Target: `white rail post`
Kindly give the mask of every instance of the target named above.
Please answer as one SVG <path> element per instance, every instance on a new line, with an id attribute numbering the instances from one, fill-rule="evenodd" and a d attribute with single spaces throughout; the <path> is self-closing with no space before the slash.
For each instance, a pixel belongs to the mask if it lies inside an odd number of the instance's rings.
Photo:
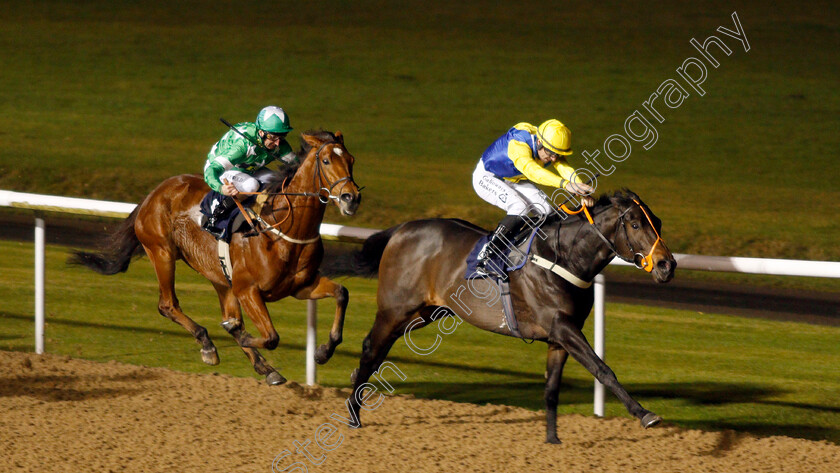
<path id="1" fill-rule="evenodd" d="M 601 273 L 595 277 L 594 284 L 594 349 L 598 357 L 604 360 L 605 356 L 605 278 Z M 605 386 L 596 379 L 594 383 L 594 395 L 593 408 L 595 416 L 602 417 L 605 415 Z"/>
<path id="2" fill-rule="evenodd" d="M 35 223 L 34 247 L 35 251 L 35 266 L 34 271 L 35 281 L 35 350 L 36 354 L 44 354 L 45 301 L 45 220 L 36 214 Z"/>
<path id="3" fill-rule="evenodd" d="M 315 356 L 317 328 L 317 300 L 307 300 L 307 323 L 306 346 L 306 383 L 311 386 L 316 384 L 316 369 Z"/>

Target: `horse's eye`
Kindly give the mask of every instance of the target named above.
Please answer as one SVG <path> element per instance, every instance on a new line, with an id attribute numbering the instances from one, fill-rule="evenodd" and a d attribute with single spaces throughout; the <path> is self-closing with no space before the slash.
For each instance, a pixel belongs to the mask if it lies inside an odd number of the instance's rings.
<path id="1" fill-rule="evenodd" d="M 639 224 L 637 223 L 632 223 L 632 228 L 637 230 L 638 228 L 639 230 Z"/>
<path id="2" fill-rule="evenodd" d="M 330 163 L 328 158 L 324 158 L 322 161 L 323 164 L 328 165 Z"/>

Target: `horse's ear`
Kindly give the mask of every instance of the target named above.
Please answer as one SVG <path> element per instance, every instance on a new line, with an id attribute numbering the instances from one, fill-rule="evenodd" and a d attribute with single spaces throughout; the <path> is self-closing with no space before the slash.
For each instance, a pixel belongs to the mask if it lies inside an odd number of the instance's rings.
<path id="1" fill-rule="evenodd" d="M 344 145 L 344 141 L 342 132 L 339 130 L 335 132 L 336 141 L 338 142 L 343 145 Z"/>
<path id="2" fill-rule="evenodd" d="M 322 142 L 317 138 L 313 135 L 312 135 L 305 133 L 301 133 L 301 138 L 308 144 L 312 147 L 319 147 Z"/>

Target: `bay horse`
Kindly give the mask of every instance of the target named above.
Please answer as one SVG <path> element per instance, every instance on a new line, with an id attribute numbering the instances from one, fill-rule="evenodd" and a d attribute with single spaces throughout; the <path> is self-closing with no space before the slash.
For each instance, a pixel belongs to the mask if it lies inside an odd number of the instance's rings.
<path id="1" fill-rule="evenodd" d="M 630 261 L 650 272 L 657 281 L 663 283 L 672 279 L 676 266 L 673 256 L 660 237 L 661 222 L 636 194 L 625 190 L 601 196 L 592 209 L 584 212 L 592 220 L 554 213 L 538 225 L 543 235 L 535 237 L 528 254 L 559 265 L 573 275 L 566 278 L 530 262 L 508 276 L 511 298 L 521 337 L 548 343 L 545 394 L 547 443 L 560 443 L 556 430 L 556 412 L 562 371 L 569 354 L 578 361 L 599 381 L 609 388 L 645 428 L 658 424 L 661 418 L 643 407 L 629 395 L 610 368 L 594 352 L 581 330 L 593 304 L 594 288 L 587 284 L 616 256 Z M 465 320 L 479 328 L 513 337 L 498 300 L 492 307 L 487 295 L 499 291 L 496 284 L 483 279 L 465 280 L 467 255 L 486 231 L 465 221 L 449 219 L 429 219 L 407 222 L 371 236 L 359 251 L 349 258 L 326 263 L 322 270 L 329 274 L 378 275 L 377 312 L 373 326 L 363 343 L 359 368 L 352 374 L 353 392 L 347 402 L 354 426 L 360 427 L 359 409 L 365 402 L 365 384 L 382 364 L 395 341 L 403 335 L 410 345 L 409 332 L 447 316 L 455 317 L 455 327 Z"/>
<path id="2" fill-rule="evenodd" d="M 284 188 L 283 175 L 266 188 L 268 197 L 259 214 L 263 221 L 279 230 L 279 234 L 263 231 L 255 236 L 245 237 L 240 233 L 234 234 L 230 246 L 232 270 L 230 285 L 219 263 L 216 239 L 200 227 L 199 203 L 210 188 L 199 175 L 179 175 L 166 180 L 150 193 L 110 236 L 106 245 L 100 253 L 75 252 L 70 261 L 107 275 L 126 271 L 133 256 L 145 254 L 149 256 L 159 283 L 158 311 L 190 332 L 201 346 L 201 355 L 204 362 L 211 365 L 219 364 L 217 350 L 206 330 L 183 312 L 175 293 L 174 282 L 176 260 L 180 259 L 210 281 L 218 294 L 223 316 L 222 325 L 236 340 L 258 374 L 263 375 L 268 384 L 281 384 L 287 380 L 258 353 L 258 348 L 275 349 L 279 339 L 265 304 L 291 295 L 298 299 L 336 298 L 337 307 L 328 342 L 320 346 L 316 352 L 316 361 L 322 364 L 327 362 L 341 342 L 348 295 L 347 289 L 318 273 L 324 251 L 319 229 L 328 202 L 333 201 L 344 215 L 354 215 L 361 201 L 360 189 L 353 179 L 352 169 L 355 158 L 347 151 L 341 132 L 309 131 L 301 135 L 300 164 Z M 251 336 L 243 328 L 242 313 L 243 308 L 259 331 L 260 337 Z"/>

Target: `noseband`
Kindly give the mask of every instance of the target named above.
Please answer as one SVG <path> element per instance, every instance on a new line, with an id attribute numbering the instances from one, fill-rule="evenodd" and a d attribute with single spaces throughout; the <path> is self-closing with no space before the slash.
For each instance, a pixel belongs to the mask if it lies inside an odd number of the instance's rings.
<path id="1" fill-rule="evenodd" d="M 642 211 L 650 224 L 657 238 L 647 255 L 635 251 L 629 239 L 629 236 L 626 229 L 626 223 L 624 219 L 625 214 L 631 209 L 626 210 L 619 216 L 619 220 L 623 229 L 627 245 L 633 255 L 633 259 L 632 262 L 637 268 L 645 270 L 647 272 L 652 272 L 654 266 L 652 258 L 654 252 L 660 241 L 662 240 L 649 215 L 641 204 L 636 199 L 632 199 Z M 627 259 L 615 253 L 621 258 L 627 261 Z"/>

